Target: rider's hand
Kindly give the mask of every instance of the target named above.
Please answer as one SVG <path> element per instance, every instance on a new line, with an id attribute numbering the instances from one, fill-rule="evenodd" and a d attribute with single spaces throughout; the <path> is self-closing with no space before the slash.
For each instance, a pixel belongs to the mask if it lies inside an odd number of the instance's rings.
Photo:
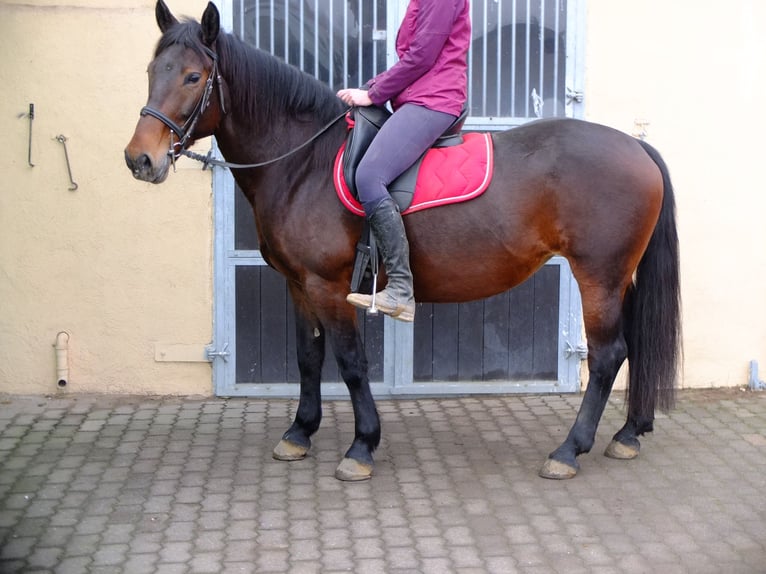
<path id="1" fill-rule="evenodd" d="M 337 92 L 337 96 L 345 103 L 349 105 L 366 107 L 373 104 L 366 90 L 351 88 L 342 89 Z"/>

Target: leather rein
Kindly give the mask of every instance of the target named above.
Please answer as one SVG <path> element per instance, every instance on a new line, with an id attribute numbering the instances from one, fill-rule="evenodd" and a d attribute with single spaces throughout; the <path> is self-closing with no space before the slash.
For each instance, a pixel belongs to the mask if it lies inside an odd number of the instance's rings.
<path id="1" fill-rule="evenodd" d="M 214 85 L 217 83 L 220 106 L 223 114 L 227 113 L 224 102 L 223 85 L 222 79 L 218 70 L 218 61 L 217 54 L 206 46 L 201 47 L 212 60 L 212 69 L 206 81 L 205 88 L 192 113 L 183 126 L 180 126 L 162 112 L 147 105 L 142 108 L 140 112 L 141 117 L 149 115 L 159 120 L 170 130 L 170 146 L 167 153 L 175 170 L 175 160 L 182 155 L 203 163 L 203 171 L 209 166 L 214 166 L 230 168 L 254 168 L 261 167 L 275 163 L 299 151 L 316 140 L 347 114 L 350 108 L 345 109 L 341 114 L 333 119 L 305 142 L 285 153 L 273 159 L 261 162 L 249 164 L 240 164 L 223 161 L 212 157 L 212 149 L 205 155 L 200 154 L 190 151 L 186 147 L 201 116 L 210 104 L 210 98 Z"/>

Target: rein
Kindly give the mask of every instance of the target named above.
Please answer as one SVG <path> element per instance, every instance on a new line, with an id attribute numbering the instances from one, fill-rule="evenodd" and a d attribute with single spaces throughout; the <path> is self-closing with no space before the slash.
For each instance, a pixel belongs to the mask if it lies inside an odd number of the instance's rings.
<path id="1" fill-rule="evenodd" d="M 200 162 L 203 164 L 203 172 L 209 166 L 213 166 L 238 169 L 263 167 L 277 162 L 290 156 L 304 148 L 316 140 L 326 132 L 341 119 L 345 117 L 349 109 L 346 109 L 338 116 L 333 119 L 310 138 L 298 146 L 275 158 L 261 162 L 248 164 L 243 164 L 233 163 L 217 159 L 212 157 L 213 149 L 204 155 L 193 152 L 184 148 L 180 150 L 179 154 Z"/>
<path id="2" fill-rule="evenodd" d="M 210 166 L 214 166 L 239 169 L 261 167 L 275 163 L 292 155 L 312 143 L 327 131 L 347 114 L 350 108 L 346 108 L 341 114 L 333 119 L 305 142 L 285 153 L 273 159 L 261 162 L 249 164 L 240 164 L 223 161 L 212 157 L 212 150 L 205 155 L 200 154 L 190 151 L 186 147 L 201 116 L 209 105 L 214 83 L 218 84 L 219 98 L 222 113 L 226 114 L 223 92 L 223 82 L 218 70 L 218 59 L 217 54 L 205 46 L 201 47 L 212 60 L 212 69 L 206 81 L 205 88 L 192 113 L 182 127 L 162 112 L 149 106 L 144 106 L 140 112 L 141 117 L 148 115 L 157 119 L 170 129 L 170 146 L 167 153 L 170 157 L 175 170 L 175 161 L 178 157 L 183 156 L 202 163 L 204 171 Z M 174 135 L 178 138 L 178 142 L 173 141 Z"/>

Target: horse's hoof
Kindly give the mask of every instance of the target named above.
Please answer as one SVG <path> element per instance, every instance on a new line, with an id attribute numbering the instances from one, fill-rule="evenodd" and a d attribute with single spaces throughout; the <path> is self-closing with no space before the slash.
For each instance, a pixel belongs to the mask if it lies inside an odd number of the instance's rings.
<path id="1" fill-rule="evenodd" d="M 618 441 L 612 440 L 606 449 L 604 455 L 610 458 L 622 460 L 630 460 L 636 458 L 639 454 L 640 446 L 636 447 L 624 444 Z"/>
<path id="2" fill-rule="evenodd" d="M 307 456 L 308 448 L 282 438 L 273 451 L 273 458 L 283 461 L 292 461 L 301 460 Z"/>
<path id="3" fill-rule="evenodd" d="M 361 481 L 368 480 L 372 477 L 373 466 L 368 464 L 361 463 L 351 458 L 344 458 L 336 469 L 335 476 L 338 480 L 345 481 Z"/>
<path id="4" fill-rule="evenodd" d="M 563 480 L 572 478 L 577 474 L 578 470 L 577 468 L 551 458 L 548 458 L 542 467 L 539 472 L 539 476 L 548 479 Z"/>

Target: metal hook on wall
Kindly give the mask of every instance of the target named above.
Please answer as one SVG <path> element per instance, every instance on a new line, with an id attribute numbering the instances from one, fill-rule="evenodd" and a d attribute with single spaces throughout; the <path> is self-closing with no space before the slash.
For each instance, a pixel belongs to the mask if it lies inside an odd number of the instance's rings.
<path id="1" fill-rule="evenodd" d="M 650 120 L 641 118 L 636 118 L 634 121 L 634 129 L 632 135 L 637 138 L 641 140 L 645 140 L 648 135 L 647 127 L 650 125 Z"/>
<path id="2" fill-rule="evenodd" d="M 54 138 L 63 145 L 69 178 L 71 184 L 69 188 L 70 191 L 75 191 L 78 189 L 78 185 L 73 179 L 67 148 L 66 144 L 67 138 L 63 135 L 59 135 Z"/>
<path id="3" fill-rule="evenodd" d="M 28 145 L 28 165 L 31 167 L 35 167 L 31 160 L 32 154 L 32 129 L 34 117 L 34 103 L 29 103 L 29 109 L 27 113 L 22 113 L 17 117 L 22 118 L 27 117 L 29 120 Z"/>

